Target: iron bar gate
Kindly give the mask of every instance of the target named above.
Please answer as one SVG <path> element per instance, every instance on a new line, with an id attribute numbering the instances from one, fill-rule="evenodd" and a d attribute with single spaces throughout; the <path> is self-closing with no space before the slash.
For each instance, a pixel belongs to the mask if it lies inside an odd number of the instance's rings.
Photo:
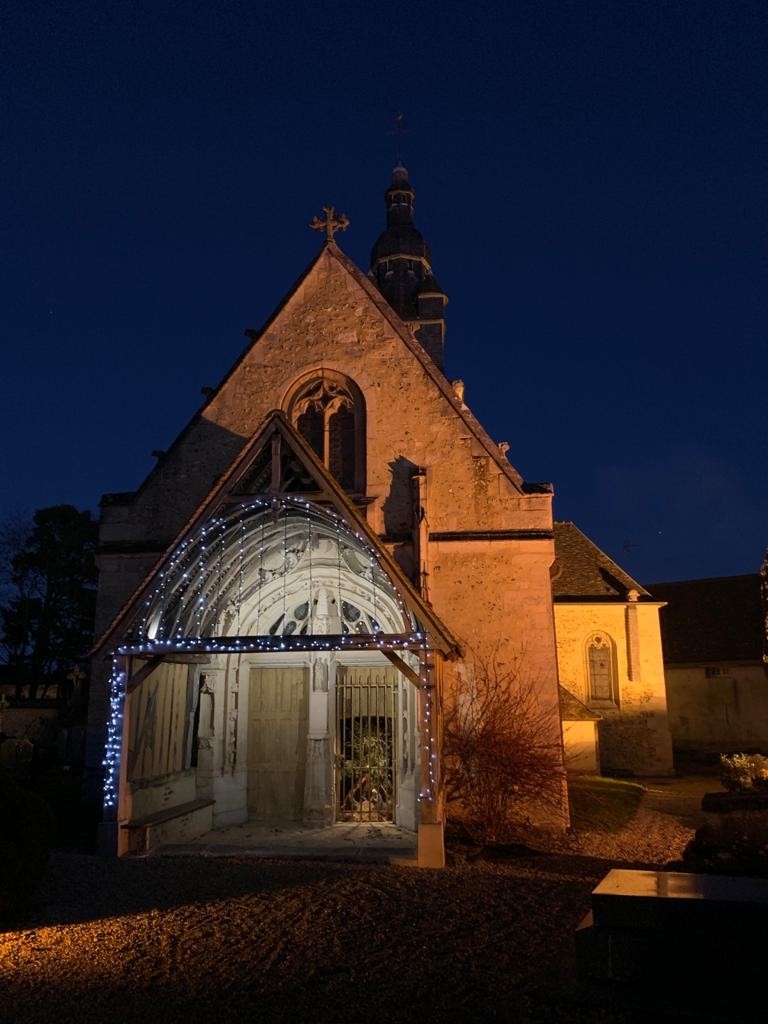
<path id="1" fill-rule="evenodd" d="M 339 667 L 336 684 L 336 817 L 338 821 L 393 821 L 396 803 L 397 755 L 396 725 L 398 721 L 399 675 L 393 668 L 377 667 L 373 668 Z"/>

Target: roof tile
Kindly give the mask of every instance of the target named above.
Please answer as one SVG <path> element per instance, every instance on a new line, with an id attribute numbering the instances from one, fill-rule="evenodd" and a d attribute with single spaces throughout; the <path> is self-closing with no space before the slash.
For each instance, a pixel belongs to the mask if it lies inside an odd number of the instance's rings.
<path id="1" fill-rule="evenodd" d="M 552 589 L 555 601 L 576 600 L 627 601 L 628 591 L 634 589 L 640 598 L 650 599 L 648 592 L 600 549 L 572 522 L 562 521 L 554 523 L 556 560 L 553 566 Z"/>
<path id="2" fill-rule="evenodd" d="M 665 662 L 672 664 L 730 661 L 759 661 L 762 656 L 765 628 L 761 607 L 759 574 L 733 576 L 649 584 L 648 588 L 657 599 L 668 602 L 660 614 L 660 619 Z"/>

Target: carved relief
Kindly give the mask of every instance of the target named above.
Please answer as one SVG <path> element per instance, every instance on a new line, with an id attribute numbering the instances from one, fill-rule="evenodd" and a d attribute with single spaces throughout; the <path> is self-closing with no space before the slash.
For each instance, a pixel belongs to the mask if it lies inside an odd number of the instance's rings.
<path id="1" fill-rule="evenodd" d="M 312 675 L 312 688 L 314 692 L 322 692 L 327 693 L 329 688 L 329 664 L 327 660 L 314 660 Z"/>
<path id="2" fill-rule="evenodd" d="M 227 715 L 225 741 L 225 768 L 234 773 L 237 762 L 237 730 L 238 708 L 238 692 L 232 692 Z"/>

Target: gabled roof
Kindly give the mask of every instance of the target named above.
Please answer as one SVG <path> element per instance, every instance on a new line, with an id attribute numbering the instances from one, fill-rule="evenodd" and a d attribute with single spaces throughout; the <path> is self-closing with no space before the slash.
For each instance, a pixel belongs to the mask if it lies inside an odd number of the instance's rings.
<path id="1" fill-rule="evenodd" d="M 457 398 L 449 382 L 414 336 L 412 330 L 399 317 L 367 276 L 345 255 L 334 241 L 326 241 L 316 256 L 259 330 L 245 331 L 250 341 L 218 386 L 210 392 L 195 418 L 199 418 L 234 374 L 253 347 L 270 329 L 292 298 L 323 259 L 333 259 L 355 281 L 416 359 L 464 423 L 468 431 L 483 448 L 519 492 L 551 490 L 549 486 L 538 484 L 527 484 L 463 402 Z M 184 429 L 174 442 L 172 448 L 178 444 L 192 425 L 193 419 Z"/>
<path id="2" fill-rule="evenodd" d="M 552 590 L 555 601 L 614 601 L 627 602 L 629 590 L 636 590 L 640 599 L 652 600 L 651 595 L 637 582 L 596 545 L 572 522 L 560 521 L 554 523 L 555 550 L 556 558 L 552 572 Z"/>
<path id="3" fill-rule="evenodd" d="M 273 468 L 266 493 L 280 494 L 280 481 L 285 465 L 283 445 L 304 471 L 303 479 L 311 479 L 315 486 L 307 496 L 313 500 L 327 502 L 366 540 L 407 605 L 424 625 L 434 646 L 438 646 L 447 657 L 454 657 L 460 653 L 459 644 L 428 604 L 424 600 L 341 488 L 281 411 L 275 410 L 267 415 L 262 425 L 220 478 L 152 569 L 94 645 L 94 651 L 116 646 L 120 638 L 120 631 L 130 624 L 150 591 L 158 574 L 169 561 L 174 551 L 226 502 L 242 500 L 243 492 L 242 485 L 255 475 L 264 477 L 265 457 L 271 457 Z"/>
<path id="4" fill-rule="evenodd" d="M 250 341 L 217 386 L 208 392 L 203 403 L 167 449 L 166 457 L 170 457 L 184 442 L 191 432 L 202 424 L 214 424 L 218 421 L 206 412 L 235 375 L 252 349 L 269 331 L 295 296 L 322 261 L 331 259 L 350 276 L 416 360 L 464 425 L 467 431 L 490 458 L 516 491 L 523 494 L 552 492 L 551 484 L 526 482 L 463 402 L 454 392 L 453 388 L 413 334 L 413 330 L 401 320 L 367 276 L 342 252 L 334 240 L 325 243 L 260 329 L 245 331 Z M 119 495 L 105 495 L 103 501 L 105 505 L 115 501 L 120 504 L 136 502 L 150 485 L 164 470 L 164 460 L 160 460 L 151 470 L 135 492 Z M 233 435 L 229 440 L 232 452 L 241 452 L 240 439 Z M 244 437 L 241 445 L 247 445 Z"/>
<path id="5" fill-rule="evenodd" d="M 167 450 L 166 455 L 179 447 L 195 425 L 202 419 L 207 408 L 237 371 L 256 342 L 278 317 L 293 296 L 299 289 L 322 257 L 326 249 L 330 246 L 336 249 L 335 243 L 331 242 L 324 245 L 283 296 L 271 315 L 259 331 L 246 330 L 245 334 L 249 339 L 248 343 L 216 386 L 206 390 L 205 399 L 172 442 Z M 132 501 L 146 489 L 154 477 L 162 473 L 162 464 L 159 459 L 135 491 L 109 494 L 103 495 L 102 504 L 122 504 Z"/>
<path id="6" fill-rule="evenodd" d="M 369 278 L 341 250 L 335 242 L 329 240 L 318 255 L 316 263 L 326 254 L 336 260 L 367 295 L 413 355 L 462 420 L 470 433 L 492 459 L 517 490 L 526 493 L 528 487 L 519 472 L 513 467 L 466 405 L 457 398 L 450 384 L 420 343 L 414 336 L 412 330 L 399 317 Z M 265 332 L 266 326 L 258 335 L 252 334 L 254 342 Z M 541 490 L 542 485 L 529 485 Z M 312 270 L 311 266 L 304 277 Z"/>
<path id="7" fill-rule="evenodd" d="M 649 588 L 655 597 L 668 603 L 659 613 L 665 662 L 672 664 L 761 660 L 766 640 L 766 624 L 761 602 L 759 573 L 733 576 L 649 584 Z"/>

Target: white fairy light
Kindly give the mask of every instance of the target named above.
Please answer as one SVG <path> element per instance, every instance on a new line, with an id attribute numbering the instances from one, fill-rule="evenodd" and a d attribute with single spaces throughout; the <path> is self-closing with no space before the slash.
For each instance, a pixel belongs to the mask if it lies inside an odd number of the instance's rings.
<path id="1" fill-rule="evenodd" d="M 313 573 L 312 531 L 314 527 L 334 537 L 340 569 L 341 553 L 350 541 L 368 561 L 368 591 L 373 607 L 374 631 L 385 630 L 380 614 L 388 605 L 399 608 L 405 629 L 397 627 L 396 632 L 411 632 L 415 624 L 400 593 L 379 564 L 378 555 L 364 537 L 338 514 L 315 506 L 303 499 L 285 497 L 281 499 L 254 499 L 223 515 L 211 518 L 177 548 L 159 578 L 159 584 L 149 595 L 136 628 L 136 636 L 149 639 L 173 636 L 179 639 L 191 636 L 218 635 L 221 631 L 222 608 L 230 608 L 232 613 L 227 631 L 242 632 L 243 603 L 262 593 L 279 575 L 285 582 L 281 593 L 284 617 L 288 610 L 289 577 L 299 564 L 289 552 L 289 518 L 299 527 L 297 537 L 304 533 L 300 523 L 303 518 L 309 538 L 301 570 L 311 578 Z M 263 539 L 259 549 L 259 578 L 247 587 L 247 575 L 254 576 L 252 552 L 257 529 L 265 539 L 269 513 L 276 517 L 282 514 L 283 565 L 266 573 L 261 571 L 267 544 Z M 343 600 L 345 587 L 339 571 L 338 600 Z M 212 532 L 216 535 L 211 559 L 209 536 Z M 267 628 L 261 627 L 257 631 L 263 635 Z"/>
<path id="2" fill-rule="evenodd" d="M 105 770 L 103 796 L 103 804 L 107 818 L 116 809 L 118 798 L 123 712 L 125 693 L 125 672 L 114 662 L 109 682 L 110 689 L 109 708 L 110 708 L 103 764 Z"/>
<path id="3" fill-rule="evenodd" d="M 133 629 L 113 653 L 161 656 L 173 653 L 229 654 L 310 651 L 419 651 L 424 714 L 422 743 L 427 767 L 418 799 L 435 800 L 437 758 L 432 727 L 433 690 L 429 683 L 427 636 L 380 562 L 380 556 L 368 540 L 340 514 L 300 498 L 264 496 L 239 503 L 208 519 L 176 547 L 162 568 Z M 104 808 L 116 808 L 126 675 L 115 666 L 111 679 L 110 714 L 105 760 Z M 324 584 L 324 539 L 335 545 L 338 579 L 335 584 L 340 633 L 334 635 L 314 633 L 313 589 Z M 356 604 L 362 588 L 368 595 L 372 632 L 344 631 L 343 601 Z M 297 604 L 308 602 L 307 633 L 282 634 L 287 622 L 289 591 Z M 263 617 L 276 599 L 282 598 L 283 620 L 272 636 Z M 282 525 L 282 566 L 270 571 L 268 553 Z M 291 537 L 306 538 L 306 557 L 289 558 L 289 530 Z M 320 558 L 314 565 L 313 540 Z M 296 539 L 298 556 L 304 541 Z M 252 627 L 256 635 L 243 635 Z"/>

